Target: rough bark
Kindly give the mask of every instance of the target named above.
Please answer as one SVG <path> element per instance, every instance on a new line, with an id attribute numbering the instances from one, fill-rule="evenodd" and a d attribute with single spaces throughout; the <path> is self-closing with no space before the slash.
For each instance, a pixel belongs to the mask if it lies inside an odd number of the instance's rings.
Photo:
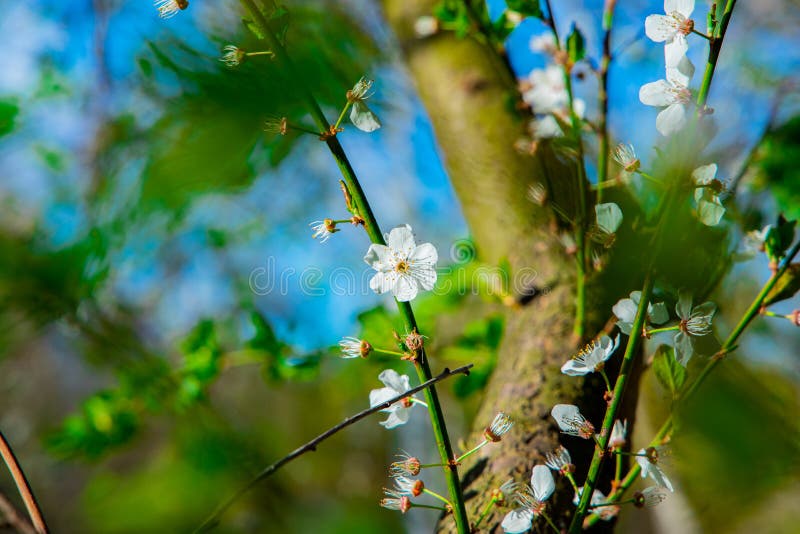
<path id="1" fill-rule="evenodd" d="M 513 476 L 519 482 L 530 477 L 530 468 L 561 441 L 568 446 L 577 465 L 587 465 L 594 444 L 580 439 L 560 436 L 549 414 L 555 403 L 572 403 L 581 406 L 594 422 L 602 419 L 602 387 L 599 380 L 567 378 L 558 369 L 577 347 L 573 337 L 574 259 L 567 256 L 555 235 L 552 212 L 529 201 L 525 194 L 532 183 L 545 181 L 545 174 L 567 174 L 548 184 L 574 182 L 567 176 L 575 172 L 555 158 L 535 159 L 515 152 L 513 145 L 524 131 L 524 125 L 513 104 L 517 97 L 514 81 L 506 65 L 496 53 L 472 39 L 460 39 L 448 32 L 420 40 L 413 35 L 413 23 L 419 16 L 431 14 L 434 0 L 383 0 L 386 17 L 399 40 L 409 70 L 432 122 L 445 165 L 459 199 L 481 259 L 494 264 L 507 257 L 514 271 L 527 267 L 537 270 L 536 286 L 550 288 L 525 307 L 508 311 L 503 342 L 499 350 L 497 367 L 486 388 L 469 443 L 479 439 L 485 425 L 500 409 L 511 414 L 517 425 L 503 440 L 469 459 L 462 468 L 469 517 L 476 518 L 490 498 L 489 492 Z M 561 480 L 552 507 L 554 519 L 563 525 L 571 508 L 572 490 Z M 591 298 L 596 304 L 588 309 L 608 309 L 610 297 L 594 291 Z M 496 528 L 506 510 L 496 509 L 481 526 Z M 591 314 L 587 331 L 592 336 L 606 318 Z M 452 521 L 442 520 L 440 530 L 448 530 Z M 568 202 L 569 191 L 561 192 L 562 202 Z M 575 473 L 580 482 L 585 473 Z"/>

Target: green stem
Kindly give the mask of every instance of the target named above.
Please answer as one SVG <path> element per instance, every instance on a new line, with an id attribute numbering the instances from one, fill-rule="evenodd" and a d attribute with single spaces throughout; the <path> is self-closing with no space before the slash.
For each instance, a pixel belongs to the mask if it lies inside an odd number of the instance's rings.
<path id="1" fill-rule="evenodd" d="M 710 40 L 710 38 L 707 34 L 697 31 L 699 30 L 692 29 L 692 33 L 697 35 L 707 40 Z"/>
<path id="2" fill-rule="evenodd" d="M 610 382 L 606 373 L 604 369 L 600 369 L 600 373 L 603 378 L 605 382 L 607 391 L 611 392 L 612 388 Z"/>
<path id="3" fill-rule="evenodd" d="M 579 489 L 574 477 L 575 476 L 571 473 L 566 473 L 566 478 L 568 479 L 572 486 L 576 494 L 579 493 Z"/>
<path id="4" fill-rule="evenodd" d="M 446 512 L 449 510 L 445 507 L 429 505 L 413 503 L 412 501 L 411 506 L 412 508 L 416 508 L 431 509 Z"/>
<path id="5" fill-rule="evenodd" d="M 643 286 L 637 311 L 633 324 L 631 334 L 622 361 L 621 366 L 613 392 L 613 397 L 605 415 L 597 441 L 597 448 L 591 462 L 580 500 L 569 529 L 570 534 L 576 534 L 580 532 L 583 519 L 587 512 L 591 497 L 598 480 L 613 425 L 624 394 L 642 336 L 643 328 L 653 287 L 652 273 L 648 273 Z"/>
<path id="6" fill-rule="evenodd" d="M 351 106 L 352 103 L 348 100 L 341 112 L 334 126 L 334 130 L 338 130 L 339 127 L 341 123 L 344 118 L 346 113 Z"/>
<path id="7" fill-rule="evenodd" d="M 437 448 L 443 463 L 447 465 L 444 472 L 453 507 L 453 513 L 458 534 L 468 534 L 470 529 L 456 463 L 452 461 L 453 452 L 436 388 L 430 387 L 424 391 Z M 359 181 L 340 143 L 336 136 L 329 136 L 325 141 L 339 168 L 351 195 L 355 209 L 364 220 L 364 227 L 372 243 L 386 245 L 382 233 Z M 268 21 L 253 0 L 240 0 L 262 31 L 277 59 L 284 67 L 291 78 L 299 80 L 295 67 L 283 46 L 270 29 Z M 306 103 L 313 119 L 322 132 L 329 131 L 329 124 L 320 106 L 310 91 L 300 83 L 294 86 Z M 424 382 L 433 377 L 424 348 L 420 350 L 414 364 L 420 381 Z M 410 303 L 395 301 L 408 331 L 417 330 L 417 323 Z"/>
<path id="8" fill-rule="evenodd" d="M 606 0 L 603 13 L 603 54 L 600 62 L 599 71 L 598 102 L 599 115 L 598 134 L 599 145 L 597 187 L 597 202 L 601 204 L 603 196 L 603 187 L 607 184 L 610 144 L 608 126 L 609 101 L 608 96 L 608 73 L 612 58 L 611 49 L 611 38 L 614 10 L 616 6 L 616 0 Z"/>
<path id="9" fill-rule="evenodd" d="M 574 100 L 570 67 L 566 65 L 562 68 L 565 89 L 567 96 L 571 126 L 571 132 L 576 145 L 578 170 L 576 177 L 576 194 L 578 198 L 578 212 L 575 223 L 576 235 L 576 261 L 577 265 L 576 284 L 575 320 L 574 333 L 579 342 L 584 339 L 585 334 L 586 312 L 586 224 L 587 211 L 586 188 L 586 172 L 584 158 L 584 150 L 581 133 L 581 121 L 574 109 Z M 550 0 L 545 0 L 547 11 L 547 23 L 553 35 L 556 48 L 561 49 L 559 37 Z"/>
<path id="10" fill-rule="evenodd" d="M 476 452 L 490 442 L 488 440 L 484 440 L 472 449 L 464 453 L 456 459 L 456 462 L 459 463 L 472 454 Z"/>
<path id="11" fill-rule="evenodd" d="M 476 530 L 488 514 L 489 512 L 494 506 L 496 502 L 496 497 L 492 497 L 484 508 L 473 526 Z"/>
<path id="12" fill-rule="evenodd" d="M 265 55 L 274 56 L 274 53 L 271 51 L 258 51 L 256 52 L 247 52 L 246 51 L 245 56 L 256 56 Z"/>
<path id="13" fill-rule="evenodd" d="M 698 114 L 703 111 L 708 98 L 708 94 L 713 77 L 725 34 L 735 5 L 736 0 L 727 0 L 727 2 L 720 22 L 715 29 L 714 35 L 710 36 L 709 43 L 709 52 L 702 82 L 697 97 L 697 104 Z"/>
<path id="14" fill-rule="evenodd" d="M 675 325 L 673 326 L 665 327 L 648 330 L 647 331 L 646 333 L 648 337 L 653 334 L 672 331 L 673 331 L 681 329 L 679 325 Z"/>
<path id="15" fill-rule="evenodd" d="M 372 348 L 372 353 L 379 355 L 391 356 L 396 357 L 402 357 L 406 355 L 401 352 L 391 350 Z"/>
<path id="16" fill-rule="evenodd" d="M 542 512 L 541 511 L 541 516 L 545 519 L 548 524 L 557 534 L 561 534 L 561 530 L 556 526 L 552 520 L 546 513 Z"/>
<path id="17" fill-rule="evenodd" d="M 446 505 L 451 506 L 451 504 L 446 498 L 439 494 L 427 488 L 423 488 L 423 492 L 445 503 Z"/>

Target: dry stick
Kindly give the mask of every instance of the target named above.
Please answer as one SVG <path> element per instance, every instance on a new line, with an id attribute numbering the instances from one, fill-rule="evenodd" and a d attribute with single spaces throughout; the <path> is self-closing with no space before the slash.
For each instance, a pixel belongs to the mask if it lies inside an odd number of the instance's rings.
<path id="1" fill-rule="evenodd" d="M 49 532 L 42 513 L 27 479 L 13 451 L 2 432 L 0 430 L 0 453 L 11 474 L 17 488 L 29 514 L 36 532 L 40 534 L 45 534 Z"/>
<path id="2" fill-rule="evenodd" d="M 0 492 L 0 514 L 5 523 L 5 526 L 9 526 L 13 528 L 18 532 L 22 534 L 37 534 L 36 530 L 30 522 L 19 512 L 11 501 L 4 493 Z"/>
<path id="3" fill-rule="evenodd" d="M 199 527 L 195 531 L 196 533 L 207 532 L 214 528 L 218 523 L 221 516 L 234 502 L 260 482 L 291 461 L 308 452 L 313 452 L 320 443 L 347 427 L 416 393 L 432 386 L 437 382 L 458 374 L 468 375 L 473 363 L 451 370 L 447 367 L 438 375 L 415 387 L 382 403 L 346 418 L 340 423 L 326 431 L 266 468 L 259 473 L 249 482 L 237 491 L 226 501 Z"/>

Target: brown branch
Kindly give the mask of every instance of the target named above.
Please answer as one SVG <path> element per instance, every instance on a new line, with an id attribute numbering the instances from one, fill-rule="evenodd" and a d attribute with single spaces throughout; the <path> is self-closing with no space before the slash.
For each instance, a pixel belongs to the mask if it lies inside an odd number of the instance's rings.
<path id="1" fill-rule="evenodd" d="M 30 516 L 33 526 L 38 534 L 45 534 L 49 532 L 42 513 L 26 477 L 10 445 L 0 430 L 0 453 L 11 474 L 15 484 Z"/>
<path id="2" fill-rule="evenodd" d="M 291 461 L 308 452 L 313 452 L 321 442 L 342 430 L 366 417 L 389 407 L 393 404 L 429 387 L 440 381 L 455 375 L 461 374 L 468 375 L 473 364 L 469 364 L 453 370 L 446 368 L 438 375 L 415 387 L 382 403 L 364 410 L 352 416 L 346 418 L 340 423 L 330 428 L 310 441 L 296 449 L 276 462 L 265 468 L 237 491 L 216 509 L 217 510 L 194 531 L 197 533 L 208 532 L 217 526 L 222 515 L 234 502 L 263 480 Z"/>

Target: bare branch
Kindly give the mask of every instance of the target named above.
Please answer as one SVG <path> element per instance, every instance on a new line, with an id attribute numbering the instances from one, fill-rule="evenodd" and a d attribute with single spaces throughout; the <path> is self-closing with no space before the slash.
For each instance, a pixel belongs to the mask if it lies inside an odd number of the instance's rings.
<path id="1" fill-rule="evenodd" d="M 11 474 L 17 488 L 30 516 L 35 532 L 42 534 L 46 534 L 49 532 L 42 513 L 26 477 L 10 446 L 2 432 L 0 430 L 0 453 Z"/>
<path id="2" fill-rule="evenodd" d="M 215 512 L 198 527 L 194 532 L 199 533 L 211 531 L 217 526 L 222 515 L 238 499 L 263 480 L 291 461 L 306 453 L 315 451 L 320 443 L 342 430 L 368 416 L 387 408 L 393 404 L 429 387 L 433 386 L 437 382 L 458 374 L 468 375 L 473 363 L 451 370 L 447 367 L 438 375 L 411 389 L 382 403 L 364 410 L 346 418 L 340 423 L 324 432 L 264 469 L 238 490 L 222 504 L 217 508 Z"/>

